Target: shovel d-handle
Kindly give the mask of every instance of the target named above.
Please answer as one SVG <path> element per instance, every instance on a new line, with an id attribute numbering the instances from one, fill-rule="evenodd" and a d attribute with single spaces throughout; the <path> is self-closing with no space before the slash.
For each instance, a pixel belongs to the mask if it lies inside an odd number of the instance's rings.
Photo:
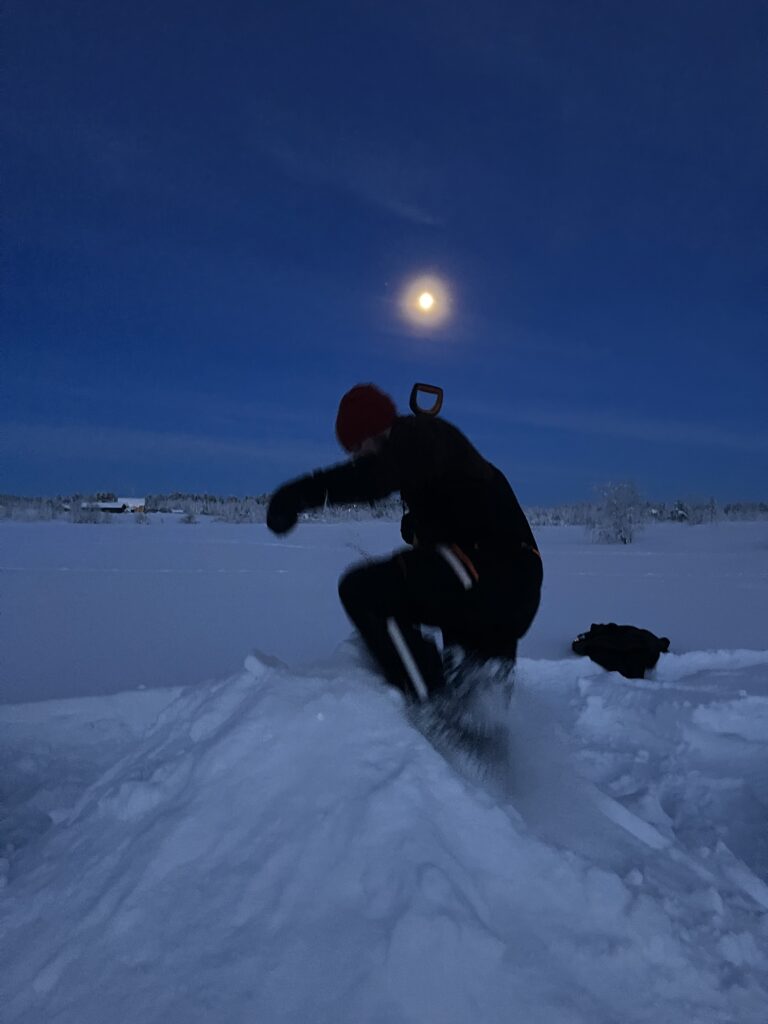
<path id="1" fill-rule="evenodd" d="M 409 404 L 411 411 L 415 414 L 420 414 L 432 416 L 436 416 L 440 411 L 443 401 L 443 389 L 438 386 L 422 383 L 417 383 L 413 385 L 410 397 Z M 435 396 L 433 403 L 430 407 L 424 408 L 419 405 L 419 393 Z"/>

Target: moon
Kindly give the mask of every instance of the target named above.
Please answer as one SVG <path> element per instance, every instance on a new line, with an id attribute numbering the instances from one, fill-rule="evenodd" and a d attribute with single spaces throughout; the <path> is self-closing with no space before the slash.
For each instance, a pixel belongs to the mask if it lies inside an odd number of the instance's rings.
<path id="1" fill-rule="evenodd" d="M 405 320 L 427 332 L 444 324 L 450 316 L 452 304 L 450 291 L 446 282 L 435 274 L 423 274 L 406 282 L 401 290 L 399 304 L 401 314 Z"/>

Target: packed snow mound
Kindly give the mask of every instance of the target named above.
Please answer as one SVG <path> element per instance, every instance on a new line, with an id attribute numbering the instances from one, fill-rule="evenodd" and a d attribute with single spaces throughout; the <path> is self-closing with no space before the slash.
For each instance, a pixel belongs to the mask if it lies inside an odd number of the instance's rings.
<path id="1" fill-rule="evenodd" d="M 245 672 L 224 681 L 191 688 L 1 708 L 0 731 L 6 807 L 0 839 L 5 848 L 0 896 L 0 1002 L 6 1022 L 185 1024 L 211 1022 L 510 1024 L 764 1023 L 768 994 L 768 844 L 765 827 L 768 786 L 768 652 L 731 652 L 666 656 L 650 679 L 632 682 L 581 659 L 520 662 L 509 724 L 510 764 L 490 782 L 478 772 L 463 772 L 410 723 L 400 698 L 345 654 L 303 675 L 252 656 Z"/>

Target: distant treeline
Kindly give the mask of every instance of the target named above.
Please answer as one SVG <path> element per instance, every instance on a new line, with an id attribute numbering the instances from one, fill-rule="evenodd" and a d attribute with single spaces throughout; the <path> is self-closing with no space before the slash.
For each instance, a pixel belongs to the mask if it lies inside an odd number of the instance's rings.
<path id="1" fill-rule="evenodd" d="M 595 501 L 549 506 L 528 506 L 525 511 L 534 527 L 556 525 L 583 526 L 599 539 L 629 543 L 644 523 L 655 521 L 688 523 L 692 525 L 723 520 L 753 521 L 768 518 L 768 502 L 737 502 L 718 504 L 712 499 L 701 501 L 650 502 L 642 498 L 632 483 L 608 483 L 597 490 Z M 148 522 L 147 514 L 156 513 L 176 514 L 191 524 L 201 517 L 210 517 L 223 522 L 256 523 L 265 522 L 269 494 L 242 497 L 174 492 L 169 494 L 152 494 L 145 497 L 144 512 L 126 513 L 142 523 Z M 98 502 L 114 500 L 114 494 L 107 492 L 50 497 L 30 497 L 0 494 L 0 519 L 27 521 L 66 519 L 75 522 L 108 522 L 114 516 L 98 510 Z M 399 519 L 404 509 L 399 497 L 393 496 L 380 502 L 329 506 L 305 514 L 304 518 L 313 520 L 366 519 Z"/>
<path id="2" fill-rule="evenodd" d="M 212 516 L 225 522 L 264 522 L 270 497 L 268 493 L 249 497 L 198 495 L 176 493 L 167 495 L 147 495 L 145 507 L 147 512 L 181 513 L 189 517 Z M 399 498 L 389 497 L 381 502 L 330 506 L 307 513 L 304 518 L 323 519 L 327 518 L 340 519 L 397 518 L 402 515 L 403 507 Z"/>
<path id="3" fill-rule="evenodd" d="M 654 503 L 643 501 L 636 507 L 641 522 L 681 522 L 693 525 L 723 520 L 738 521 L 756 521 L 768 518 L 768 502 L 735 502 L 718 504 L 710 500 L 705 502 L 693 501 L 688 502 L 678 501 L 671 503 Z M 532 525 L 578 525 L 591 526 L 602 504 L 585 502 L 547 507 L 539 506 L 528 506 L 525 510 Z"/>

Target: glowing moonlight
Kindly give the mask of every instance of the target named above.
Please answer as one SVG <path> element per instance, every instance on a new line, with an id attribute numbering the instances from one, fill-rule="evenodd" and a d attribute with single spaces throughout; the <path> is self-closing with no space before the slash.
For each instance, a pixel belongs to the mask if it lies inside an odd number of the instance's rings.
<path id="1" fill-rule="evenodd" d="M 400 296 L 400 312 L 412 324 L 428 329 L 436 327 L 444 323 L 450 314 L 451 303 L 449 290 L 445 282 L 433 275 L 424 275 L 407 283 Z"/>

